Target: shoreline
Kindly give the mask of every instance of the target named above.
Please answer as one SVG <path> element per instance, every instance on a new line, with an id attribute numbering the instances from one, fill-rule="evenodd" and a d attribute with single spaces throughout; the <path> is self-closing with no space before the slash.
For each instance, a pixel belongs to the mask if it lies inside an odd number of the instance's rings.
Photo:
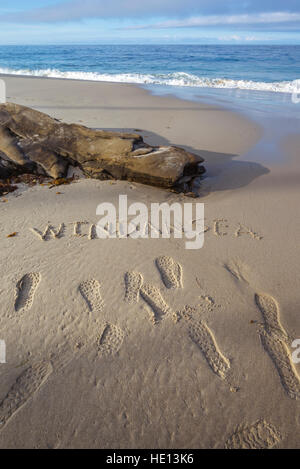
<path id="1" fill-rule="evenodd" d="M 32 75 L 28 73 L 23 74 L 18 72 L 18 70 L 12 70 L 13 73 L 5 73 L 5 71 L 0 71 L 1 75 L 9 77 L 8 76 L 26 78 L 42 78 L 77 81 L 104 83 L 129 84 L 144 86 L 158 86 L 174 88 L 175 87 L 192 89 L 217 90 L 251 92 L 259 92 L 269 94 L 290 95 L 294 93 L 294 90 L 292 86 L 293 81 L 282 81 L 283 84 L 291 86 L 287 89 L 274 89 L 266 87 L 268 85 L 279 85 L 281 82 L 269 82 L 271 81 L 261 82 L 253 80 L 222 78 L 213 78 L 203 77 L 202 79 L 213 80 L 217 81 L 215 85 L 209 85 L 205 81 L 205 85 L 181 84 L 170 83 L 162 81 L 160 82 L 152 81 L 119 81 L 112 78 L 115 76 L 127 76 L 131 73 L 107 74 L 101 74 L 97 75 L 97 78 L 82 78 L 71 76 L 67 77 L 61 76 L 56 76 L 34 75 L 34 69 Z M 232 86 L 229 85 L 225 86 L 217 86 L 219 81 L 245 82 L 254 85 L 250 87 Z M 73 71 L 61 71 L 57 70 L 56 73 L 70 73 L 74 75 L 82 73 L 89 73 L 93 74 L 93 72 Z M 111 79 L 99 79 L 104 75 L 109 76 Z M 45 72 L 48 70 L 38 70 L 36 72 Z M 182 72 L 177 72 L 185 75 L 189 75 L 188 73 Z M 264 88 L 257 86 L 259 85 L 265 85 Z M 0 70 L 6 70 L 1 68 L 0 68 Z M 21 70 L 20 71 L 25 72 L 25 70 Z M 147 73 L 145 77 L 149 76 Z"/>
<path id="2" fill-rule="evenodd" d="M 228 148 L 228 152 L 242 154 L 261 138 L 261 129 L 259 125 L 242 115 L 225 107 L 218 107 L 205 101 L 201 102 L 194 102 L 170 95 L 164 96 L 156 96 L 139 84 L 135 84 L 73 80 L 66 79 L 10 76 L 0 74 L 0 78 L 5 78 L 7 87 L 7 100 L 19 104 L 31 106 L 57 118 L 58 109 L 62 109 L 60 118 L 68 122 L 79 121 L 84 125 L 91 126 L 79 113 L 81 111 L 86 114 L 92 109 L 102 111 L 105 119 L 101 121 L 99 116 L 93 116 L 93 126 L 110 130 L 115 130 L 139 128 L 139 121 L 133 115 L 135 111 L 145 112 L 148 106 L 149 111 L 157 114 L 159 124 L 162 119 L 157 111 L 162 110 L 168 115 L 163 121 L 181 119 L 181 113 L 195 128 L 195 124 L 186 111 L 195 112 L 200 120 L 198 124 L 206 128 L 203 132 L 205 136 L 214 124 L 217 132 L 222 132 L 222 136 L 218 136 L 218 140 L 222 139 L 222 146 Z M 116 120 L 108 116 L 110 111 L 126 111 L 131 121 L 135 120 L 132 126 L 116 126 Z M 236 134 L 236 145 L 231 145 L 225 134 L 236 125 L 238 133 L 243 132 L 243 138 Z M 86 93 L 81 105 L 72 105 L 73 95 L 77 96 Z M 218 117 L 218 112 L 223 113 L 229 121 L 227 129 L 223 131 L 224 124 Z M 206 123 L 203 116 L 208 108 L 214 115 Z M 173 144 L 188 147 L 186 142 L 179 143 L 178 139 L 174 139 Z M 210 144 L 206 143 L 204 150 L 214 150 Z M 57 87 L 60 82 L 60 90 L 56 99 Z M 104 98 L 97 101 L 97 93 Z M 137 100 L 137 106 L 132 106 L 133 100 Z M 65 100 L 67 107 L 60 106 Z M 162 125 L 164 131 L 170 127 Z M 68 109 L 73 111 L 69 118 Z M 32 80 L 34 80 L 35 86 L 31 87 Z M 175 115 L 170 115 L 172 111 Z M 164 133 L 160 136 L 164 138 Z"/>

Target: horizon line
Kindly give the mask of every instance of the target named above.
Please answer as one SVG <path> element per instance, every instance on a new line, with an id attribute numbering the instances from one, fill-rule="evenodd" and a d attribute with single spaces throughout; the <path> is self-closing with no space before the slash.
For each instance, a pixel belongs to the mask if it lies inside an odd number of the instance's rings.
<path id="1" fill-rule="evenodd" d="M 158 43 L 136 43 L 132 42 L 126 43 L 89 43 L 43 43 L 40 44 L 36 43 L 30 43 L 26 44 L 22 43 L 11 43 L 1 44 L 0 42 L 0 47 L 5 46 L 19 46 L 23 47 L 34 46 L 125 46 L 157 46 L 168 46 L 172 45 L 176 46 L 180 45 L 185 46 L 221 46 L 241 46 L 254 47 L 259 45 L 268 46 L 300 46 L 300 42 L 298 43 L 277 43 L 275 40 L 274 43 L 267 42 L 253 41 L 252 43 L 246 42 L 236 42 L 224 41 L 224 43 L 217 42 L 215 43 L 199 43 L 195 42 L 187 43 L 182 42 Z"/>

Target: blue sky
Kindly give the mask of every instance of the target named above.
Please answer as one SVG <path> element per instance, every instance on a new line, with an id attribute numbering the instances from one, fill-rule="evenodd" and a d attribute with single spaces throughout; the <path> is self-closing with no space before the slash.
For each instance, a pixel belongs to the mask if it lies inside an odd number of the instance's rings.
<path id="1" fill-rule="evenodd" d="M 125 0 L 0 0 L 0 44 L 59 44 L 152 43 L 251 44 L 300 44 L 300 0 Z"/>

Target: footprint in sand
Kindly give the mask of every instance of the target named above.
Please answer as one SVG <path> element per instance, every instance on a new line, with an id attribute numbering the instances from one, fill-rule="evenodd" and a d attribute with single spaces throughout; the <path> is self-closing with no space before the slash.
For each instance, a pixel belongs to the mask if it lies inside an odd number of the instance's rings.
<path id="1" fill-rule="evenodd" d="M 260 334 L 261 341 L 263 346 L 269 355 L 273 362 L 276 368 L 280 378 L 283 386 L 288 396 L 293 399 L 300 399 L 300 381 L 299 376 L 293 363 L 292 364 L 291 355 L 288 348 L 284 342 L 275 335 L 266 333 L 263 330 Z"/>
<path id="2" fill-rule="evenodd" d="M 156 259 L 156 265 L 161 275 L 162 280 L 165 285 L 168 289 L 175 289 L 182 288 L 182 269 L 181 265 L 175 262 L 171 257 L 167 256 L 162 256 Z"/>
<path id="3" fill-rule="evenodd" d="M 15 311 L 17 312 L 21 311 L 25 311 L 31 308 L 33 303 L 35 293 L 41 279 L 41 273 L 26 273 L 16 285 L 16 290 Z"/>
<path id="4" fill-rule="evenodd" d="M 28 401 L 40 388 L 46 381 L 49 376 L 52 372 L 52 365 L 49 363 L 42 363 L 31 366 L 20 375 L 0 404 L 0 430 L 4 427 L 8 421 L 21 407 L 25 405 Z"/>
<path id="5" fill-rule="evenodd" d="M 160 321 L 165 316 L 169 315 L 175 317 L 175 313 L 173 313 L 171 309 L 167 304 L 163 298 L 160 291 L 156 286 L 148 284 L 144 284 L 141 288 L 140 292 L 142 297 L 146 303 L 150 306 L 154 314 L 153 320 L 156 322 Z"/>
<path id="6" fill-rule="evenodd" d="M 223 380 L 225 380 L 230 369 L 230 362 L 220 351 L 213 333 L 208 327 L 204 321 L 194 318 L 197 314 L 197 309 L 187 305 L 182 311 L 178 312 L 178 316 L 188 321 L 188 332 L 191 339 L 197 346 L 199 348 L 213 372 L 219 376 Z"/>
<path id="7" fill-rule="evenodd" d="M 171 314 L 174 318 L 174 314 L 163 298 L 160 291 L 156 286 L 148 284 L 143 284 L 143 277 L 140 273 L 131 271 L 125 274 L 125 301 L 130 303 L 139 302 L 140 295 L 146 303 L 151 307 L 153 314 L 152 320 L 155 323 L 161 320 L 165 315 Z"/>
<path id="8" fill-rule="evenodd" d="M 272 360 L 276 368 L 284 388 L 289 397 L 293 399 L 300 399 L 300 379 L 296 369 L 292 362 L 290 353 L 287 345 L 292 342 L 292 340 L 287 333 L 281 324 L 280 317 L 279 307 L 274 298 L 266 294 L 255 294 L 255 301 L 264 319 L 264 331 L 259 331 L 262 344 Z"/>
<path id="9" fill-rule="evenodd" d="M 260 420 L 249 426 L 240 426 L 234 434 L 229 438 L 225 444 L 225 449 L 271 449 L 282 440 L 281 434 L 277 431 L 275 427 L 264 420 Z"/>
<path id="10" fill-rule="evenodd" d="M 139 301 L 140 291 L 140 289 L 143 283 L 143 278 L 141 274 L 140 273 L 131 271 L 132 272 L 127 272 L 125 275 L 125 300 L 129 303 L 135 303 Z"/>
<path id="11" fill-rule="evenodd" d="M 105 323 L 102 328 L 101 334 L 97 341 L 97 345 L 100 356 L 114 355 L 119 351 L 123 343 L 125 334 L 121 328 L 109 323 Z M 82 282 L 79 286 L 79 290 L 87 304 L 91 312 L 98 312 L 102 311 L 104 307 L 104 303 L 102 299 L 100 290 L 101 286 L 98 280 L 92 279 Z M 134 285 L 134 294 L 138 294 L 135 283 L 136 279 L 135 275 L 129 275 L 130 273 L 126 277 L 129 285 Z"/>
<path id="12" fill-rule="evenodd" d="M 287 342 L 292 341 L 289 337 L 287 333 L 284 329 L 280 322 L 280 317 L 279 306 L 277 302 L 270 295 L 264 294 L 255 294 L 255 302 L 263 316 L 265 329 L 268 334 L 273 334 L 277 336 L 282 340 Z"/>
<path id="13" fill-rule="evenodd" d="M 291 354 L 288 347 L 292 341 L 292 339 L 281 324 L 280 317 L 280 310 L 277 301 L 270 295 L 263 293 L 260 294 L 256 293 L 254 298 L 256 304 L 262 315 L 264 321 L 262 327 L 258 332 L 263 346 L 273 362 L 279 375 L 282 384 L 288 396 L 293 399 L 300 399 L 300 378 L 294 365 L 291 358 Z M 224 266 L 237 280 L 242 281 L 246 280 L 241 272 L 240 267 L 236 262 L 230 262 Z"/>
<path id="14" fill-rule="evenodd" d="M 248 275 L 248 267 L 240 261 L 236 259 L 235 260 L 231 260 L 228 262 L 224 264 L 224 268 L 233 276 L 233 278 L 237 281 L 243 282 L 249 285 L 249 283 L 247 279 Z"/>
<path id="15" fill-rule="evenodd" d="M 118 327 L 112 324 L 106 323 L 97 344 L 100 355 L 104 356 L 115 355 L 120 349 L 123 343 L 125 335 L 124 331 Z"/>
<path id="16" fill-rule="evenodd" d="M 83 282 L 79 285 L 79 290 L 81 294 L 86 302 L 91 312 L 99 312 L 103 310 L 104 304 L 102 299 L 100 290 L 101 286 L 99 282 L 95 279 L 91 279 Z"/>

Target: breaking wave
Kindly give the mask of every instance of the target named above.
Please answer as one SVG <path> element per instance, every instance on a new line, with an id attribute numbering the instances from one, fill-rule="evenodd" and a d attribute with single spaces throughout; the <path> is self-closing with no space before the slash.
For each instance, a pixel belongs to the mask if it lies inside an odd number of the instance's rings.
<path id="1" fill-rule="evenodd" d="M 217 88 L 268 91 L 274 92 L 289 93 L 295 92 L 295 81 L 265 82 L 260 82 L 244 80 L 237 80 L 221 78 L 215 78 L 199 77 L 195 75 L 182 72 L 178 72 L 162 74 L 151 74 L 129 73 L 113 74 L 76 71 L 62 71 L 55 69 L 45 69 L 37 70 L 23 69 L 15 70 L 7 68 L 0 68 L 0 73 L 4 74 L 26 76 L 55 78 L 79 80 L 92 81 L 99 81 L 123 83 L 150 84 L 174 86 L 182 87 Z"/>

